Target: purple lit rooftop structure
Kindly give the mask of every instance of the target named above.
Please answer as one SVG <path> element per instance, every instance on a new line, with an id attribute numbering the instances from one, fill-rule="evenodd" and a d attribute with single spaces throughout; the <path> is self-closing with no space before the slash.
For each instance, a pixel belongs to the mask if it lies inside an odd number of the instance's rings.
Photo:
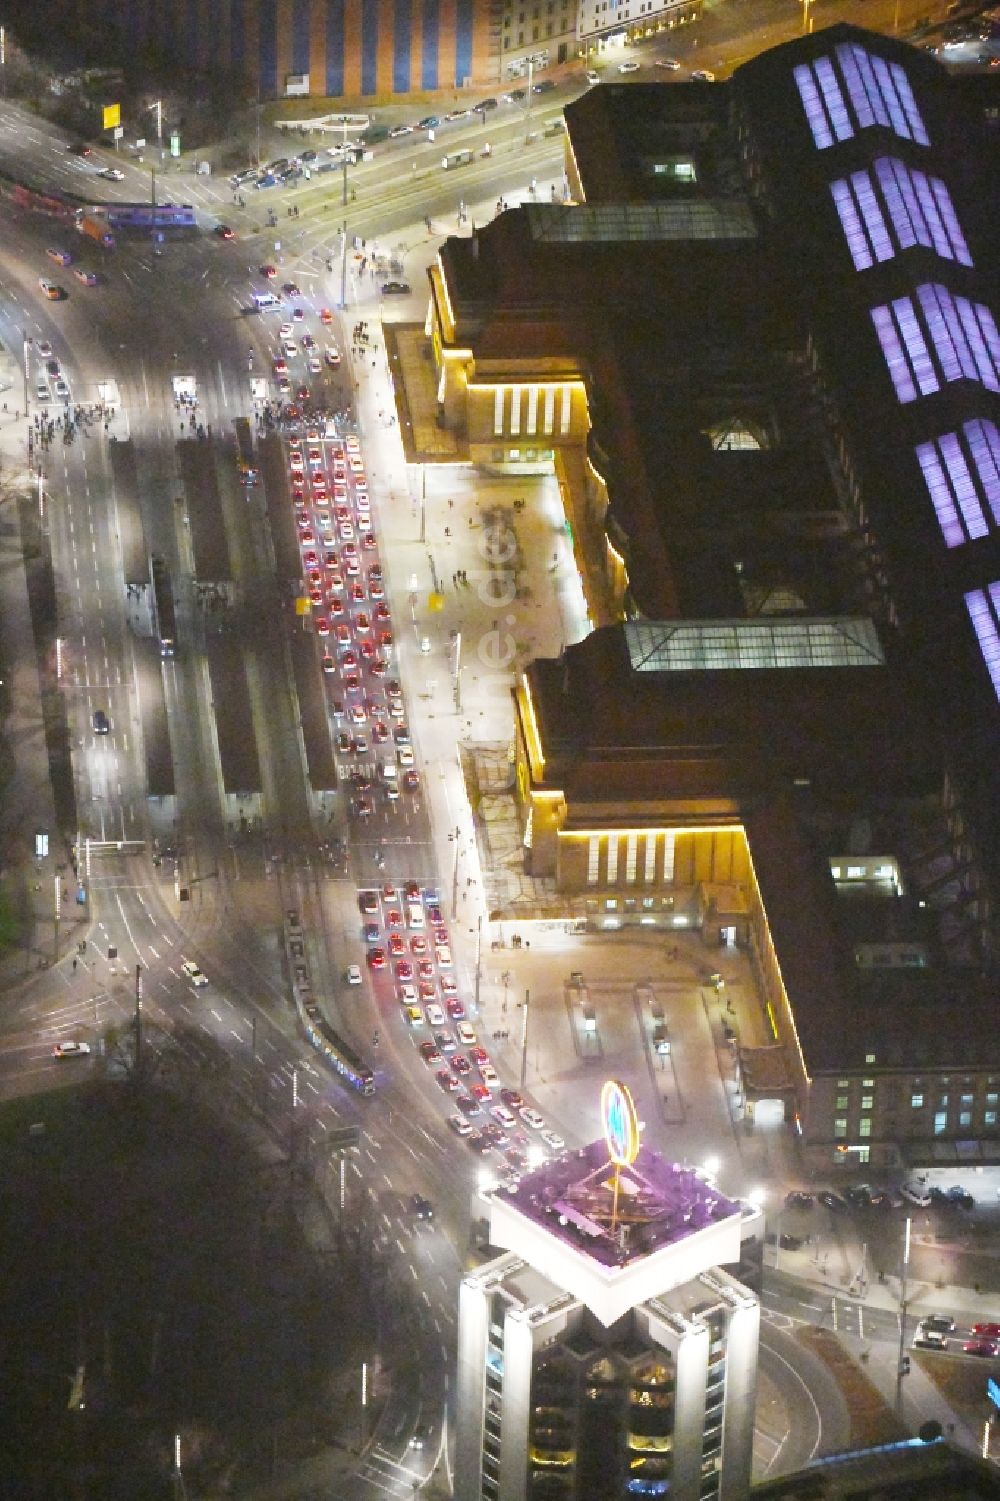
<path id="1" fill-rule="evenodd" d="M 741 1206 L 727 1199 L 690 1169 L 668 1161 L 651 1149 L 640 1148 L 633 1163 L 620 1165 L 615 1213 L 615 1166 L 609 1159 L 608 1143 L 603 1139 L 547 1163 L 525 1176 L 515 1190 L 498 1189 L 489 1194 L 492 1243 L 516 1252 L 539 1271 L 584 1300 L 605 1324 L 611 1324 L 629 1308 L 691 1279 L 709 1267 L 739 1261 Z"/>

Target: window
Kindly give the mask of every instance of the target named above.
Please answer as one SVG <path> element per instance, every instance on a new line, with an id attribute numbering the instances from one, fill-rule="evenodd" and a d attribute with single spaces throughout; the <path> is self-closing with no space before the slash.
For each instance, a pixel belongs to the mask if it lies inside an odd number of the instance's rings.
<path id="1" fill-rule="evenodd" d="M 949 1105 L 949 1095 L 946 1093 L 942 1093 L 939 1098 L 938 1105 L 938 1109 L 947 1109 Z"/>
<path id="2" fill-rule="evenodd" d="M 979 645 L 983 660 L 998 698 L 1000 698 L 1000 628 L 1000 581 L 989 584 L 988 590 L 973 590 L 965 594 L 965 602 Z"/>
<path id="3" fill-rule="evenodd" d="M 970 1093 L 963 1093 L 960 1097 L 960 1104 L 963 1109 L 971 1108 L 973 1101 L 973 1095 Z"/>
<path id="4" fill-rule="evenodd" d="M 861 1099 L 861 1111 L 871 1111 L 873 1108 L 873 1095 L 863 1095 Z"/>
<path id="5" fill-rule="evenodd" d="M 597 884 L 599 873 L 600 851 L 600 835 L 590 835 L 588 842 L 588 860 L 587 883 L 591 885 Z"/>
<path id="6" fill-rule="evenodd" d="M 962 1127 L 970 1127 L 972 1122 L 972 1115 L 971 1111 L 961 1111 L 959 1117 L 959 1125 Z"/>
<path id="7" fill-rule="evenodd" d="M 997 1112 L 994 1110 L 987 1110 L 984 1114 L 984 1125 L 987 1127 L 995 1127 L 997 1120 Z"/>
<path id="8" fill-rule="evenodd" d="M 837 1081 L 837 1087 L 840 1089 L 845 1089 L 849 1088 L 850 1083 L 849 1079 L 843 1078 Z"/>
<path id="9" fill-rule="evenodd" d="M 919 1109 L 923 1108 L 925 1102 L 923 1093 L 913 1093 L 911 1096 L 911 1109 Z"/>
<path id="10" fill-rule="evenodd" d="M 998 1092 L 988 1092 L 986 1096 L 986 1104 L 989 1106 L 996 1106 L 998 1102 Z"/>
<path id="11" fill-rule="evenodd" d="M 864 1060 L 866 1064 L 876 1064 L 876 1055 L 873 1053 L 867 1053 Z"/>
<path id="12" fill-rule="evenodd" d="M 935 1135 L 942 1134 L 947 1128 L 947 1111 L 935 1112 L 933 1129 Z"/>
<path id="13" fill-rule="evenodd" d="M 875 1086 L 875 1081 L 871 1078 L 864 1078 L 862 1081 L 862 1087 L 866 1089 L 873 1089 Z"/>
<path id="14" fill-rule="evenodd" d="M 836 1097 L 835 1108 L 839 1110 L 847 1110 L 849 1107 L 849 1095 L 840 1095 Z"/>
<path id="15" fill-rule="evenodd" d="M 859 1133 L 862 1138 L 868 1138 L 871 1134 L 871 1119 L 866 1117 L 861 1119 L 859 1126 Z"/>
<path id="16" fill-rule="evenodd" d="M 846 1137 L 847 1131 L 847 1122 L 846 1118 L 836 1118 L 834 1121 L 834 1137 L 840 1139 Z"/>

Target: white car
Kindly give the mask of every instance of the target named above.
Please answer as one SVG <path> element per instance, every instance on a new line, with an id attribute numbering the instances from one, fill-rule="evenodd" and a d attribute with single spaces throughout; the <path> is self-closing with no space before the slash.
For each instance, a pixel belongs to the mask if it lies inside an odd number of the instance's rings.
<path id="1" fill-rule="evenodd" d="M 618 72 L 621 74 L 630 74 L 640 71 L 640 66 L 639 62 L 632 60 L 622 62 L 618 66 Z"/>
<path id="2" fill-rule="evenodd" d="M 281 324 L 279 328 L 279 338 L 283 341 L 288 340 L 292 340 L 294 333 L 294 325 L 290 322 L 286 321 Z"/>
<path id="3" fill-rule="evenodd" d="M 655 59 L 654 66 L 661 69 L 672 72 L 679 71 L 681 67 L 680 61 L 671 57 Z"/>
<path id="4" fill-rule="evenodd" d="M 482 1062 L 479 1067 L 480 1076 L 484 1084 L 491 1088 L 496 1088 L 499 1084 L 499 1077 L 495 1068 L 490 1062 Z"/>
<path id="5" fill-rule="evenodd" d="M 708 70 L 694 70 L 691 75 L 691 81 L 701 81 L 711 83 L 716 81 L 714 73 Z"/>
<path id="6" fill-rule="evenodd" d="M 296 357 L 298 353 L 297 345 L 291 339 L 284 339 L 281 346 L 283 354 L 286 359 L 291 359 Z"/>
<path id="7" fill-rule="evenodd" d="M 437 1003 L 431 1003 L 426 1006 L 426 1015 L 428 1023 L 433 1027 L 442 1027 L 446 1025 L 446 1017 L 442 1008 Z"/>
<path id="8" fill-rule="evenodd" d="M 91 1049 L 87 1042 L 67 1041 L 56 1044 L 53 1049 L 53 1056 L 57 1059 L 70 1058 L 90 1055 Z"/>
<path id="9" fill-rule="evenodd" d="M 207 978 L 195 961 L 182 960 L 181 967 L 182 971 L 190 980 L 196 988 L 201 988 L 207 986 L 209 982 Z"/>
<path id="10" fill-rule="evenodd" d="M 417 1004 L 418 1000 L 418 996 L 416 986 L 411 983 L 401 983 L 398 988 L 398 998 L 400 1003 L 408 1006 Z"/>
<path id="11" fill-rule="evenodd" d="M 452 966 L 452 958 L 450 946 L 441 944 L 443 945 L 435 945 L 435 955 L 438 965 L 442 969 L 450 969 Z"/>
<path id="12" fill-rule="evenodd" d="M 467 1137 L 472 1133 L 473 1129 L 471 1123 L 459 1114 L 448 1116 L 448 1124 L 451 1130 L 457 1135 L 461 1137 Z"/>
<path id="13" fill-rule="evenodd" d="M 541 1133 L 541 1139 L 555 1152 L 561 1152 L 565 1149 L 566 1143 L 557 1133 L 551 1130 L 543 1130 Z"/>
<path id="14" fill-rule="evenodd" d="M 463 1045 L 467 1047 L 475 1046 L 477 1042 L 477 1037 L 475 1032 L 468 1022 L 462 1021 L 457 1024 L 456 1030 L 459 1038 Z"/>
<path id="15" fill-rule="evenodd" d="M 112 181 L 119 182 L 124 180 L 124 173 L 120 169 L 113 167 L 104 167 L 98 171 L 97 175 L 104 179 Z"/>
<path id="16" fill-rule="evenodd" d="M 542 1130 L 545 1126 L 544 1120 L 540 1113 L 532 1107 L 528 1106 L 522 1106 L 518 1112 L 522 1121 L 534 1130 Z"/>
<path id="17" fill-rule="evenodd" d="M 307 361 L 309 373 L 313 375 L 321 375 L 323 367 L 321 362 L 314 354 L 309 356 L 308 363 Z"/>
<path id="18" fill-rule="evenodd" d="M 591 69 L 586 71 L 586 79 L 589 85 L 597 85 L 600 81 L 600 73 Z"/>
<path id="19" fill-rule="evenodd" d="M 360 966 L 356 964 L 352 964 L 348 966 L 346 973 L 347 983 L 350 985 L 360 985 L 362 982 L 362 974 Z"/>
<path id="20" fill-rule="evenodd" d="M 516 1124 L 516 1118 L 513 1112 L 507 1107 L 501 1104 L 492 1107 L 490 1112 L 493 1118 L 500 1124 L 508 1129 L 513 1128 Z"/>

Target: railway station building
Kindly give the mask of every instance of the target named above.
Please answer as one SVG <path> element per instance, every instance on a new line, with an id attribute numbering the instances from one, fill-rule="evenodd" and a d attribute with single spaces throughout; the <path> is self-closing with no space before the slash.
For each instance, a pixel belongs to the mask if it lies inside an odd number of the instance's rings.
<path id="1" fill-rule="evenodd" d="M 504 473 L 549 469 L 558 479 L 594 633 L 556 659 L 530 663 L 517 684 L 515 764 L 526 868 L 596 927 L 631 923 L 697 929 L 709 954 L 735 943 L 751 956 L 773 1046 L 740 1057 L 747 1111 L 781 1109 L 817 1165 L 1000 1162 L 1000 1046 L 995 1035 L 1000 695 L 1000 353 L 996 201 L 998 89 L 949 76 L 932 58 L 898 42 L 840 25 L 775 49 L 738 69 L 728 84 L 603 85 L 567 108 L 566 167 L 573 203 L 527 205 L 444 247 L 431 274 L 427 329 L 438 373 L 439 419 L 462 435 L 472 461 Z"/>

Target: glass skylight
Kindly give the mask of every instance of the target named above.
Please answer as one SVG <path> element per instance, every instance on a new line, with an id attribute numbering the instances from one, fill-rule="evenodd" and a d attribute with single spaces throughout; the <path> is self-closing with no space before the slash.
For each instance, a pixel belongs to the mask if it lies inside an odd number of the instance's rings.
<path id="1" fill-rule="evenodd" d="M 956 433 L 948 433 L 935 440 L 917 446 L 916 453 L 946 545 L 951 548 L 987 534 L 989 528 L 969 465 Z"/>
<path id="2" fill-rule="evenodd" d="M 883 666 L 885 658 L 873 623 L 866 617 L 834 618 L 797 617 L 785 619 L 770 617 L 747 620 L 713 621 L 626 622 L 624 630 L 633 672 L 740 670 L 767 670 L 794 668 Z"/>
<path id="3" fill-rule="evenodd" d="M 998 699 L 1000 700 L 1000 613 L 1000 582 L 994 582 L 985 590 L 974 590 L 965 594 L 965 601 L 984 661 Z"/>
<path id="4" fill-rule="evenodd" d="M 974 304 L 939 284 L 925 283 L 916 289 L 916 302 L 909 295 L 871 310 L 872 318 L 900 403 L 906 403 L 939 390 L 942 383 L 965 379 L 977 381 L 991 391 L 1000 391 L 1000 337 L 991 310 L 983 304 Z"/>
<path id="5" fill-rule="evenodd" d="M 889 61 L 855 43 L 838 45 L 833 58 L 823 55 L 812 63 L 795 66 L 793 74 L 817 148 L 823 149 L 853 136 L 855 131 L 877 125 L 889 129 L 902 138 L 927 146 L 929 140 L 907 74 L 901 64 Z"/>

